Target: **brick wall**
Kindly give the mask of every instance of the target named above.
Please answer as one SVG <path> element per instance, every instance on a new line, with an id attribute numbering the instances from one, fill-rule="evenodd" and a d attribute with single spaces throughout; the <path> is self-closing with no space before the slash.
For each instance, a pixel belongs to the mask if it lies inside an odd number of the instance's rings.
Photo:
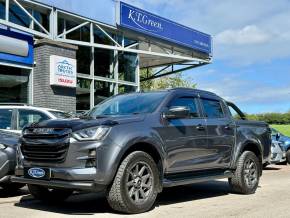
<path id="1" fill-rule="evenodd" d="M 76 108 L 76 89 L 74 88 L 59 87 L 55 86 L 50 86 L 50 56 L 55 55 L 62 56 L 70 58 L 76 58 L 76 53 L 77 47 L 75 46 L 48 40 L 40 40 L 36 43 L 35 48 L 34 60 L 36 63 L 33 73 L 33 104 L 36 106 L 51 108 L 69 112 L 75 112 Z"/>

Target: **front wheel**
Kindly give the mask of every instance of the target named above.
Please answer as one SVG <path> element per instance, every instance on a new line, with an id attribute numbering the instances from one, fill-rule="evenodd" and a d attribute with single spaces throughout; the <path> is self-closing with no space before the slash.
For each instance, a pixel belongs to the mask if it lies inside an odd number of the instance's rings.
<path id="1" fill-rule="evenodd" d="M 243 152 L 238 161 L 237 166 L 235 173 L 233 177 L 229 179 L 229 183 L 233 191 L 233 192 L 241 194 L 250 194 L 255 193 L 256 190 L 258 186 L 260 177 L 260 163 L 257 157 L 253 152 L 249 151 L 244 151 L 246 152 Z"/>
<path id="2" fill-rule="evenodd" d="M 107 194 L 107 198 L 108 202 L 112 209 L 129 214 L 140 213 L 147 211 L 151 209 L 156 199 L 158 193 L 159 181 L 159 175 L 157 167 L 154 161 L 151 156 L 144 152 L 137 151 L 128 155 L 122 162 L 118 170 L 112 185 L 109 189 Z"/>
<path id="3" fill-rule="evenodd" d="M 34 185 L 28 185 L 28 188 L 32 196 L 37 199 L 46 202 L 60 202 L 65 200 L 74 192 L 70 190 L 58 189 L 50 189 L 42 186 Z"/>

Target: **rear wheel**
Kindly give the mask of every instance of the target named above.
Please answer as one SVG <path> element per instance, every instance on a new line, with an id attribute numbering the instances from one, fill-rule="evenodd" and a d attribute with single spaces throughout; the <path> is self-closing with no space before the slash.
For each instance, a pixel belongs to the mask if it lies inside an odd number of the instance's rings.
<path id="1" fill-rule="evenodd" d="M 151 209 L 156 199 L 158 192 L 159 180 L 159 176 L 157 167 L 154 161 L 151 156 L 144 152 L 137 151 L 128 155 L 122 162 L 118 170 L 112 185 L 109 190 L 107 194 L 107 199 L 109 204 L 114 210 L 126 213 L 132 214 L 137 213 L 141 213 L 147 211 Z"/>
<path id="2" fill-rule="evenodd" d="M 49 202 L 60 202 L 65 200 L 74 192 L 70 190 L 56 189 L 50 189 L 42 186 L 34 185 L 28 185 L 28 188 L 32 196 L 37 199 L 42 201 Z"/>
<path id="3" fill-rule="evenodd" d="M 253 152 L 249 151 L 245 151 L 240 157 L 237 164 L 237 168 L 233 177 L 229 179 L 229 183 L 232 189 L 235 193 L 244 194 L 251 194 L 255 192 L 258 186 L 260 177 L 260 163 L 257 157 Z"/>
<path id="4" fill-rule="evenodd" d="M 290 148 L 286 153 L 286 159 L 288 164 L 290 164 Z"/>

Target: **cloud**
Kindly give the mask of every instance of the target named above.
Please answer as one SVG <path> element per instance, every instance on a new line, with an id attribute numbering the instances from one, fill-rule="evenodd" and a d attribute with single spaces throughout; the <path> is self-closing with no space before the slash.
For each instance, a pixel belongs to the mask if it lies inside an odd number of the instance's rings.
<path id="1" fill-rule="evenodd" d="M 134 4 L 144 9 L 186 25 L 196 29 L 214 35 L 214 43 L 214 60 L 224 60 L 230 63 L 245 65 L 249 65 L 257 63 L 266 62 L 276 59 L 290 57 L 290 7 L 289 0 L 281 0 L 277 1 L 269 0 L 215 0 L 214 4 L 212 0 L 149 0 L 145 1 L 141 0 L 126 0 L 129 4 Z"/>
<path id="2" fill-rule="evenodd" d="M 284 106 L 286 105 L 282 103 L 290 102 L 290 87 L 286 85 L 282 85 L 270 84 L 262 80 L 260 81 L 255 81 L 252 79 L 244 79 L 238 74 L 232 74 L 230 75 L 226 73 L 218 72 L 218 76 L 211 81 L 203 78 L 197 78 L 194 82 L 198 83 L 198 88 L 210 91 L 215 93 L 219 95 L 225 99 L 234 102 L 238 105 L 242 105 L 243 109 L 252 106 L 258 106 L 264 109 L 261 111 L 244 111 L 247 112 L 270 112 L 274 110 L 270 107 L 276 106 L 280 112 L 285 112 L 289 110 L 289 106 Z"/>
<path id="3" fill-rule="evenodd" d="M 265 43 L 271 39 L 271 36 L 265 32 L 259 29 L 257 26 L 253 25 L 248 25 L 241 29 L 234 30 L 232 29 L 226 30 L 218 34 L 214 39 L 216 44 L 228 44 L 232 45 L 235 44 L 239 45 L 252 44 L 256 44 Z"/>

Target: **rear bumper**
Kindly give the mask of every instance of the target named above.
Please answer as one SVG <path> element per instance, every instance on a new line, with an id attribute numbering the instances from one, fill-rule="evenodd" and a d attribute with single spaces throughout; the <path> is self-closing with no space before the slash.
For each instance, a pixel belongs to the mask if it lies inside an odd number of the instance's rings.
<path id="1" fill-rule="evenodd" d="M 81 191 L 86 191 L 95 192 L 104 191 L 106 188 L 106 186 L 97 184 L 92 181 L 71 181 L 51 180 L 44 180 L 30 179 L 22 177 L 12 176 L 11 179 L 12 182 L 19 183 L 27 184 L 44 186 L 50 188 L 57 188 L 74 190 Z"/>

